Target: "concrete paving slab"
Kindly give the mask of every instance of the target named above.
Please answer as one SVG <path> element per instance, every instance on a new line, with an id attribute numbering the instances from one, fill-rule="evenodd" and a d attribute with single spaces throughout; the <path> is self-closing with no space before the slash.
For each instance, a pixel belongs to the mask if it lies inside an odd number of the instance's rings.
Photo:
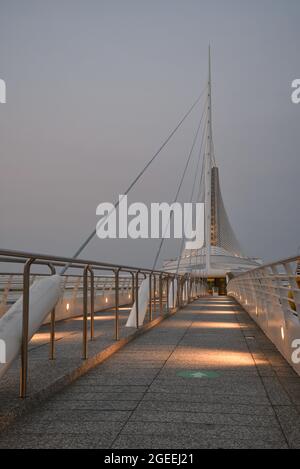
<path id="1" fill-rule="evenodd" d="M 214 425 L 251 426 L 255 427 L 259 426 L 264 427 L 277 426 L 277 421 L 275 415 L 253 415 L 237 413 L 209 413 L 193 411 L 186 412 L 184 411 L 165 411 L 161 410 L 158 412 L 154 410 L 152 411 L 146 411 L 139 408 L 132 413 L 129 422 L 152 422 L 175 423 L 183 424 L 181 423 L 191 423 Z"/>
<path id="2" fill-rule="evenodd" d="M 152 393 L 147 393 L 144 398 L 137 407 L 137 411 L 161 411 L 182 412 L 209 413 L 234 414 L 268 416 L 275 416 L 274 408 L 271 405 L 231 404 L 226 403 L 228 402 L 211 404 L 188 400 L 185 397 L 180 399 L 180 395 L 176 394 L 170 394 L 161 396 L 160 394 L 156 394 L 156 399 L 154 398 Z"/>
<path id="3" fill-rule="evenodd" d="M 169 318 L 119 351 L 105 362 L 92 370 L 51 399 L 41 405 L 37 412 L 22 416 L 5 433 L 0 435 L 0 447 L 133 448 L 157 449 L 232 448 L 300 448 L 299 430 L 300 384 L 297 376 L 247 314 L 232 299 L 203 298 Z M 189 374 L 177 375 L 181 372 L 200 372 L 199 377 Z M 70 347 L 66 350 L 69 355 L 73 335 L 69 335 Z M 214 377 L 205 375 L 214 370 Z M 38 352 L 36 348 L 34 355 L 38 361 Z M 64 363 L 60 369 L 64 373 Z"/>
<path id="4" fill-rule="evenodd" d="M 237 438 L 221 438 L 203 437 L 199 438 L 195 437 L 187 437 L 183 435 L 178 436 L 162 435 L 157 436 L 155 435 L 133 435 L 135 436 L 121 434 L 114 442 L 112 448 L 117 449 L 142 449 L 146 448 L 153 449 L 168 449 L 175 450 L 179 448 L 190 450 L 195 449 L 273 449 L 275 444 L 271 441 L 258 440 L 255 438 L 252 440 L 240 440 Z M 276 442 L 276 448 L 281 449 L 285 449 L 289 447 L 284 440 Z"/>
<path id="5" fill-rule="evenodd" d="M 177 422 L 150 422 L 128 422 L 124 427 L 121 434 L 140 435 L 167 435 L 180 437 L 180 435 L 193 437 L 197 436 L 198 439 L 211 437 L 214 438 L 239 438 L 240 440 L 255 439 L 273 442 L 274 444 L 282 442 L 284 438 L 281 430 L 278 425 L 270 427 L 258 427 L 238 425 L 224 425 L 208 424 L 186 423 L 181 423 L 179 426 Z"/>

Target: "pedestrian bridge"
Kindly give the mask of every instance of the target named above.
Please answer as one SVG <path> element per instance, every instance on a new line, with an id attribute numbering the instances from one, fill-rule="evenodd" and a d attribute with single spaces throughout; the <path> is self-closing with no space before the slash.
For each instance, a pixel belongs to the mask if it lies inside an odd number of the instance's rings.
<path id="1" fill-rule="evenodd" d="M 190 203 L 199 202 L 204 204 L 203 243 L 195 249 L 183 237 L 176 257 L 164 261 L 161 271 L 158 266 L 167 232 L 173 219 L 171 210 L 151 267 L 145 268 L 107 263 L 79 257 L 97 232 L 92 231 L 70 258 L 17 251 L 0 250 L 0 447 L 143 448 L 300 448 L 300 442 L 300 288 L 300 256 L 264 265 L 260 259 L 247 256 L 237 240 L 225 209 L 212 137 L 211 73 L 209 56 L 209 79 L 201 94 L 150 159 L 144 165 L 112 207 L 116 211 L 123 198 L 137 185 L 198 104 L 202 102 L 201 116 L 178 183 L 170 197 L 174 204 L 180 200 L 183 184 L 187 185 Z M 105 224 L 111 212 L 98 223 Z"/>
<path id="2" fill-rule="evenodd" d="M 300 448 L 300 381 L 297 375 L 271 342 L 240 305 L 230 297 L 209 297 L 196 299 L 146 332 L 138 336 L 106 360 L 46 399 L 37 406 L 24 413 L 3 430 L 0 437 L 0 448 L 190 448 Z M 34 368 L 38 348 L 31 351 L 30 368 Z M 69 341 L 67 332 L 72 323 L 65 323 L 65 340 Z M 62 331 L 58 343 L 64 340 Z M 56 367 L 61 362 L 58 356 Z M 39 349 L 43 354 L 43 344 Z M 63 347 L 60 354 L 63 359 Z"/>

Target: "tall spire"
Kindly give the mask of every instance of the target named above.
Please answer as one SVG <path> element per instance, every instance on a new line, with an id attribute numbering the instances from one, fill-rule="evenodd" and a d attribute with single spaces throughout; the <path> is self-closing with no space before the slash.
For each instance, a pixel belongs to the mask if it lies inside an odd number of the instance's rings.
<path id="1" fill-rule="evenodd" d="M 206 272 L 208 273 L 210 266 L 210 259 L 211 237 L 211 179 L 212 157 L 212 138 L 211 105 L 211 63 L 210 46 L 209 44 L 208 59 L 208 83 L 207 110 L 207 136 L 205 156 L 205 237 L 206 257 L 205 255 Z"/>
<path id="2" fill-rule="evenodd" d="M 208 96 L 209 94 L 208 101 L 209 110 L 208 119 L 209 119 L 210 143 L 211 148 L 210 149 L 211 157 L 211 161 L 214 166 L 214 162 L 215 164 L 214 157 L 213 139 L 212 122 L 212 96 L 211 91 L 212 93 L 211 73 L 211 49 L 209 44 L 209 67 L 208 88 Z"/>

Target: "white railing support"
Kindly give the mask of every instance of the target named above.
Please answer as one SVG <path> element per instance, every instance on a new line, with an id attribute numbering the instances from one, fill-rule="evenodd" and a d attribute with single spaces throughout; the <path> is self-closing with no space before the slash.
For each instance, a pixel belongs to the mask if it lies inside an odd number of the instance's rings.
<path id="1" fill-rule="evenodd" d="M 293 257 L 259 267 L 250 271 L 245 272 L 231 279 L 227 286 L 228 295 L 235 298 L 249 314 L 252 318 L 262 329 L 300 376 L 300 354 L 295 353 L 295 348 L 296 340 L 300 340 L 300 257 Z M 299 355 L 299 364 L 297 357 Z"/>

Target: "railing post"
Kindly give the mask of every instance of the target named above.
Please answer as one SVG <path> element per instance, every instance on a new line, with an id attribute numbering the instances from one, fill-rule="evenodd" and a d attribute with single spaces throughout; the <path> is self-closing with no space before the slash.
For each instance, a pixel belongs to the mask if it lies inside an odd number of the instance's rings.
<path id="1" fill-rule="evenodd" d="M 136 314 L 136 327 L 138 330 L 139 326 L 139 271 L 137 271 L 136 274 L 136 283 L 135 288 L 136 288 L 135 292 L 135 296 Z"/>
<path id="2" fill-rule="evenodd" d="M 178 309 L 182 308 L 181 307 L 181 276 L 180 278 L 177 274 L 176 282 L 177 280 L 177 301 Z"/>
<path id="3" fill-rule="evenodd" d="M 167 311 L 168 315 L 170 313 L 169 298 L 169 273 L 166 278 L 167 285 L 166 286 L 166 293 L 167 297 L 166 298 Z"/>
<path id="4" fill-rule="evenodd" d="M 82 357 L 85 361 L 86 360 L 88 355 L 87 346 L 87 331 L 88 309 L 88 277 L 89 267 L 87 264 L 84 268 L 83 279 L 83 334 L 82 353 Z"/>
<path id="5" fill-rule="evenodd" d="M 55 307 L 54 307 L 51 312 L 50 319 L 50 345 L 49 358 L 50 360 L 54 360 L 55 358 Z M 55 275 L 56 271 L 53 265 L 49 263 L 48 265 L 50 269 L 52 275 Z"/>
<path id="6" fill-rule="evenodd" d="M 94 338 L 94 318 L 95 312 L 94 303 L 95 293 L 94 295 L 95 290 L 94 285 L 94 273 L 92 269 L 90 268 L 89 267 L 91 285 L 90 290 L 90 299 L 91 311 L 90 316 L 91 320 L 90 331 L 90 337 L 92 341 Z"/>
<path id="7" fill-rule="evenodd" d="M 120 269 L 117 269 L 114 271 L 115 275 L 115 340 L 118 341 L 119 339 L 119 273 Z"/>
<path id="8" fill-rule="evenodd" d="M 189 302 L 189 289 L 190 279 L 188 275 L 185 281 L 185 304 L 188 304 Z"/>
<path id="9" fill-rule="evenodd" d="M 191 290 L 192 280 L 190 276 L 189 275 L 187 287 L 188 287 L 187 300 L 188 305 L 191 301 Z"/>
<path id="10" fill-rule="evenodd" d="M 23 277 L 23 302 L 22 325 L 22 333 L 21 356 L 20 386 L 19 395 L 21 399 L 26 397 L 27 384 L 28 364 L 28 349 L 29 309 L 29 305 L 30 297 L 29 299 L 30 281 L 30 271 L 31 265 L 35 262 L 36 258 L 31 258 L 26 261 L 24 268 Z M 50 349 L 49 358 L 54 360 L 54 351 L 55 329 L 55 308 L 53 308 L 51 312 L 50 327 Z M 52 264 L 48 263 L 52 275 L 54 275 L 56 271 Z"/>
<path id="11" fill-rule="evenodd" d="M 156 315 L 156 276 L 154 273 L 154 279 L 153 277 L 154 282 L 153 287 L 153 308 Z"/>
<path id="12" fill-rule="evenodd" d="M 50 314 L 50 345 L 49 358 L 50 360 L 54 360 L 55 358 L 55 308 L 53 308 Z"/>
<path id="13" fill-rule="evenodd" d="M 26 261 L 24 268 L 23 275 L 23 303 L 22 326 L 22 333 L 21 356 L 21 362 L 20 385 L 20 398 L 26 398 L 27 382 L 28 358 L 28 338 L 29 316 L 29 300 L 30 278 L 30 268 L 35 259 L 31 258 Z"/>
<path id="14" fill-rule="evenodd" d="M 175 284 L 174 286 L 175 282 L 175 277 L 172 277 L 172 309 L 174 310 L 176 309 L 175 304 Z"/>
<path id="15" fill-rule="evenodd" d="M 130 273 L 132 277 L 132 283 L 131 287 L 132 293 L 132 305 L 134 305 L 135 299 L 135 276 L 134 272 L 130 272 Z"/>
<path id="16" fill-rule="evenodd" d="M 162 274 L 160 274 L 159 277 L 159 307 L 160 315 L 164 314 L 163 313 L 163 296 L 162 298 L 163 293 L 162 276 Z"/>
<path id="17" fill-rule="evenodd" d="M 152 273 L 150 273 L 149 276 L 149 321 L 152 321 Z"/>

